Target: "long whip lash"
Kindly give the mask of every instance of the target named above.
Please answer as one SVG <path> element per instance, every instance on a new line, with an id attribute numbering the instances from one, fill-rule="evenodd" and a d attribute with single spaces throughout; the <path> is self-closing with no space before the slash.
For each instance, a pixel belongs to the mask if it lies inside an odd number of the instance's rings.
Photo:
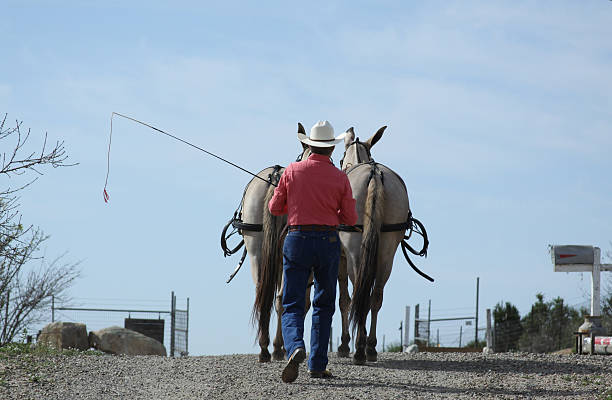
<path id="1" fill-rule="evenodd" d="M 107 157 L 107 171 L 103 193 L 104 202 L 108 203 L 109 197 L 106 189 L 110 170 L 110 152 L 112 140 L 113 122 L 113 117 L 116 115 L 127 119 L 145 126 L 170 137 L 214 157 L 239 169 L 251 175 L 275 186 L 277 185 L 255 174 L 236 164 L 221 157 L 202 148 L 176 136 L 144 122 L 117 112 L 112 112 L 111 117 L 109 143 Z"/>

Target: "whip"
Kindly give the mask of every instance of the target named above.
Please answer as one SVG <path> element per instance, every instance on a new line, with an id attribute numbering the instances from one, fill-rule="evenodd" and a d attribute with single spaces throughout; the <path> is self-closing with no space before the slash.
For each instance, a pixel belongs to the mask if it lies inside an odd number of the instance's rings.
<path id="1" fill-rule="evenodd" d="M 276 184 L 257 175 L 238 165 L 200 147 L 176 136 L 154 126 L 126 115 L 116 112 L 112 112 L 110 124 L 110 132 L 107 159 L 107 171 L 103 193 L 104 202 L 108 203 L 109 197 L 107 190 L 106 191 L 110 169 L 110 154 L 112 139 L 113 123 L 113 119 L 115 115 L 119 116 L 145 126 L 170 137 L 218 159 L 255 177 L 273 185 L 277 186 Z"/>

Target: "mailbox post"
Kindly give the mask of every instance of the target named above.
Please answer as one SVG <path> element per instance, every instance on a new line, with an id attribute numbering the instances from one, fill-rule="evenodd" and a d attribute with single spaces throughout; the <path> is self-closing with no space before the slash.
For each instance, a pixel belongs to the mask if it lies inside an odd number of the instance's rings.
<path id="1" fill-rule="evenodd" d="M 612 264 L 601 264 L 601 252 L 600 248 L 592 246 L 566 245 L 556 246 L 550 246 L 551 254 L 555 272 L 591 272 L 591 314 L 585 318 L 585 323 L 579 328 L 579 332 L 601 334 L 605 333 L 601 325 L 600 279 L 600 271 L 612 271 Z"/>

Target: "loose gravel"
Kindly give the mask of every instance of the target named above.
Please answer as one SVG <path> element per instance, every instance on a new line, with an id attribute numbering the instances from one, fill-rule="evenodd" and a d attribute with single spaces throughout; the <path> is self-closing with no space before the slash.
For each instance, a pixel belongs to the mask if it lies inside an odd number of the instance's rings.
<path id="1" fill-rule="evenodd" d="M 175 358 L 148 356 L 70 355 L 42 356 L 23 355 L 0 360 L 0 399 L 7 399 L 230 399 L 420 399 L 595 399 L 612 400 L 612 356 L 545 355 L 521 353 L 491 354 L 469 353 L 380 353 L 378 362 L 360 366 L 353 365 L 352 360 L 331 355 L 329 368 L 335 375 L 333 379 L 313 379 L 308 376 L 306 362 L 301 365 L 299 378 L 292 384 L 284 384 L 280 378 L 285 362 L 258 363 L 256 355 L 234 355 Z"/>

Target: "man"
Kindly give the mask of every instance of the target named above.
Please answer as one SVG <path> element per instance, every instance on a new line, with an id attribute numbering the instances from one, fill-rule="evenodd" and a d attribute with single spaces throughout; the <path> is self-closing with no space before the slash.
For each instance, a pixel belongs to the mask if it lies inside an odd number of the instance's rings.
<path id="1" fill-rule="evenodd" d="M 334 129 L 328 121 L 320 121 L 311 128 L 310 137 L 298 132 L 298 139 L 310 147 L 313 154 L 306 160 L 290 164 L 284 172 L 268 206 L 271 213 L 275 215 L 288 214 L 288 230 L 283 249 L 283 297 L 282 332 L 288 361 L 282 373 L 282 381 L 294 382 L 298 375 L 299 364 L 307 357 L 303 337 L 306 287 L 312 270 L 314 277 L 314 291 L 310 354 L 308 365 L 311 377 L 318 378 L 332 377 L 326 369 L 328 363 L 327 350 L 332 319 L 335 309 L 336 285 L 340 255 L 340 243 L 337 231 L 337 224 L 354 225 L 358 219 L 350 185 L 347 175 L 335 167 L 330 158 L 336 144 L 343 140 L 345 133 L 334 138 Z"/>

